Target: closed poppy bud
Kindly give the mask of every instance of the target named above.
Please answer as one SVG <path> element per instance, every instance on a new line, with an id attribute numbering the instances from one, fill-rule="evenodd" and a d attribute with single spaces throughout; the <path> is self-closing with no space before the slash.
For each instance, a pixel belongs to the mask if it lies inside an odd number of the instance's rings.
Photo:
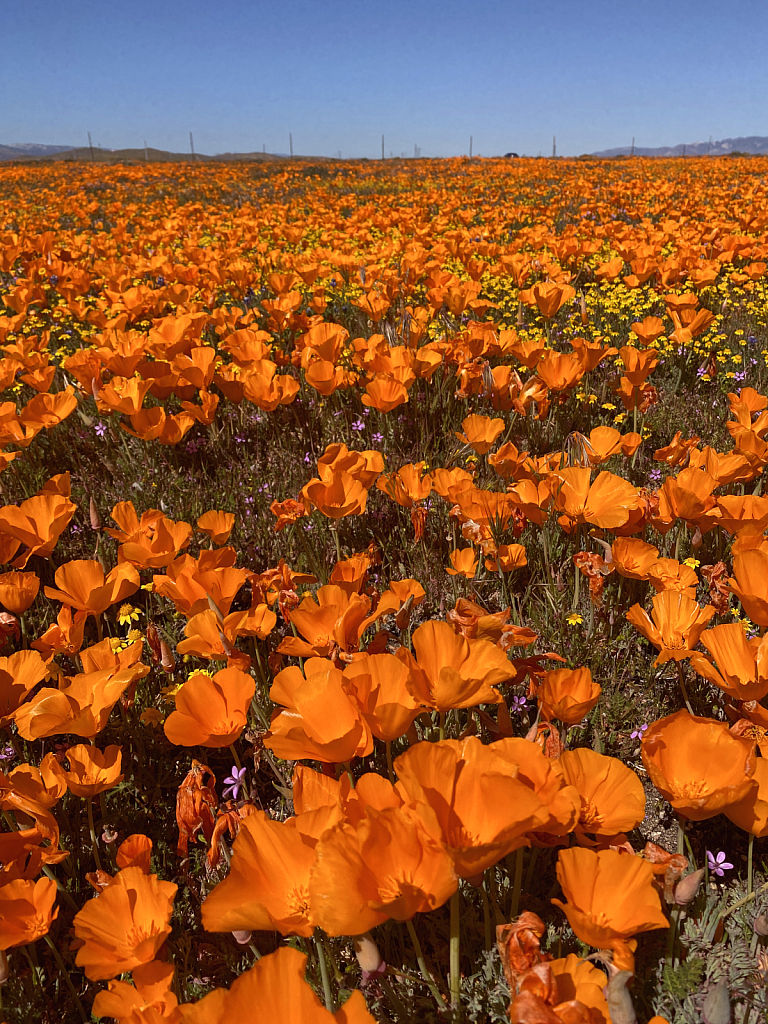
<path id="1" fill-rule="evenodd" d="M 702 1005 L 702 1019 L 705 1024 L 731 1024 L 731 1010 L 728 985 L 727 980 L 721 980 L 716 986 L 709 991 Z"/>
<path id="2" fill-rule="evenodd" d="M 175 660 L 166 642 L 160 639 L 160 663 L 162 668 L 165 673 L 170 675 L 174 673 L 176 666 Z"/>
<path id="3" fill-rule="evenodd" d="M 701 882 L 704 877 L 706 869 L 701 868 L 684 877 L 678 884 L 674 892 L 674 900 L 678 905 L 685 906 L 692 902 L 696 896 L 699 890 Z"/>
<path id="4" fill-rule="evenodd" d="M 94 499 L 92 496 L 89 501 L 89 515 L 91 528 L 95 531 L 98 531 L 102 529 L 102 522 Z"/>
<path id="5" fill-rule="evenodd" d="M 253 934 L 251 930 L 236 930 L 232 932 L 232 936 L 238 944 L 244 945 L 249 943 Z"/>
<path id="6" fill-rule="evenodd" d="M 548 719 L 555 718 L 567 725 L 574 725 L 583 720 L 588 713 L 594 708 L 601 694 L 601 686 L 592 680 L 591 673 L 587 666 L 576 669 L 562 669 L 545 672 L 538 694 L 543 716 Z"/>
<path id="7" fill-rule="evenodd" d="M 753 929 L 756 934 L 761 937 L 765 937 L 768 936 L 768 915 L 764 914 L 757 915 L 753 922 Z"/>

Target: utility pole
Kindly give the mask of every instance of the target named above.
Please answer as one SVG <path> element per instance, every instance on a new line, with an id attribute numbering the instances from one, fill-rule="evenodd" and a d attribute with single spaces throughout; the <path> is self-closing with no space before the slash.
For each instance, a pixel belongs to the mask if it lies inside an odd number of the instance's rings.
<path id="1" fill-rule="evenodd" d="M 289 137 L 290 155 L 291 159 L 293 159 L 293 148 L 292 133 L 289 133 Z"/>
<path id="2" fill-rule="evenodd" d="M 265 156 L 266 152 L 266 147 L 264 143 L 263 145 L 263 153 Z"/>
<path id="3" fill-rule="evenodd" d="M 91 161 L 92 163 L 95 159 L 94 155 L 94 151 L 90 131 L 88 131 L 88 137 L 90 153 Z"/>
<path id="4" fill-rule="evenodd" d="M 471 135 L 470 137 L 469 154 L 469 158 L 472 159 L 473 151 L 473 138 Z"/>
<path id="5" fill-rule="evenodd" d="M 196 160 L 196 156 L 194 148 L 193 138 L 193 134 L 190 130 L 189 135 L 192 160 L 194 161 Z"/>
<path id="6" fill-rule="evenodd" d="M 556 158 L 556 136 L 553 136 L 553 140 L 552 159 Z"/>
<path id="7" fill-rule="evenodd" d="M 635 144 L 635 137 L 632 138 L 632 143 L 630 156 L 634 156 Z"/>
<path id="8" fill-rule="evenodd" d="M 146 140 L 144 140 L 144 142 L 145 162 L 148 162 L 148 152 Z"/>
<path id="9" fill-rule="evenodd" d="M 384 139 L 384 135 L 382 133 L 381 140 L 381 156 L 382 162 L 385 158 Z"/>
<path id="10" fill-rule="evenodd" d="M 712 137 L 710 134 L 709 140 L 707 154 L 709 157 L 710 153 L 712 144 Z"/>

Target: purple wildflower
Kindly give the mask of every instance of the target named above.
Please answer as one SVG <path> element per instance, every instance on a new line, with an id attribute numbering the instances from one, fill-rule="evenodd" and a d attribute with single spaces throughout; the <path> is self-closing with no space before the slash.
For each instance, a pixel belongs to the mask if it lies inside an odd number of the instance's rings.
<path id="1" fill-rule="evenodd" d="M 723 877 L 725 871 L 733 869 L 734 865 L 726 860 L 726 855 L 723 851 L 719 851 L 715 857 L 709 850 L 706 851 L 707 859 L 707 865 L 710 872 L 719 877 Z"/>
<path id="2" fill-rule="evenodd" d="M 648 728 L 648 724 L 644 724 L 633 730 L 630 734 L 630 738 L 642 740 L 645 732 Z"/>
<path id="3" fill-rule="evenodd" d="M 240 789 L 245 785 L 243 781 L 246 772 L 246 768 L 239 769 L 233 765 L 229 776 L 224 779 L 226 787 L 222 793 L 225 799 L 229 796 L 237 800 Z"/>
<path id="4" fill-rule="evenodd" d="M 509 702 L 509 711 L 516 714 L 521 714 L 526 707 L 527 703 L 525 697 L 514 695 Z"/>
<path id="5" fill-rule="evenodd" d="M 104 437 L 107 431 L 107 425 L 100 421 L 95 425 L 94 430 L 98 437 Z"/>

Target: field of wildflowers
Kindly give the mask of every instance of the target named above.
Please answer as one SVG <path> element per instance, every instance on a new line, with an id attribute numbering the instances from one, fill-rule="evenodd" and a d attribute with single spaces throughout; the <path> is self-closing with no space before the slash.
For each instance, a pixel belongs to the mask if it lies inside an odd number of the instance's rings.
<path id="1" fill-rule="evenodd" d="M 0 167 L 0 827 L 0 1020 L 15 1024 L 116 1020 L 125 1024 L 417 1021 L 607 1024 L 764 1022 L 768 1008 L 768 872 L 762 840 L 768 831 L 768 496 L 761 493 L 768 454 L 768 193 L 765 159 L 667 161 L 473 161 L 131 166 L 45 165 Z"/>

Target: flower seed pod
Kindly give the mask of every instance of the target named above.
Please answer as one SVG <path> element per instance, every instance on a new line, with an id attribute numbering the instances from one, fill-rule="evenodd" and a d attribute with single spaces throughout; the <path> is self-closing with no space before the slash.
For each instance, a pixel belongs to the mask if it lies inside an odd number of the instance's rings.
<path id="1" fill-rule="evenodd" d="M 98 531 L 102 529 L 102 524 L 98 510 L 94 498 L 90 496 L 89 507 L 90 524 L 93 531 Z"/>
<path id="2" fill-rule="evenodd" d="M 175 671 L 176 665 L 175 660 L 166 642 L 161 639 L 160 642 L 160 663 L 163 670 L 166 674 L 171 674 Z"/>
<path id="3" fill-rule="evenodd" d="M 705 1024 L 731 1024 L 731 1008 L 727 981 L 721 980 L 716 986 L 709 991 L 702 1005 L 702 1018 Z"/>
<path id="4" fill-rule="evenodd" d="M 674 892 L 674 902 L 681 906 L 686 906 L 694 900 L 699 890 L 700 886 L 705 874 L 705 869 L 701 868 L 685 876 L 677 885 Z"/>

